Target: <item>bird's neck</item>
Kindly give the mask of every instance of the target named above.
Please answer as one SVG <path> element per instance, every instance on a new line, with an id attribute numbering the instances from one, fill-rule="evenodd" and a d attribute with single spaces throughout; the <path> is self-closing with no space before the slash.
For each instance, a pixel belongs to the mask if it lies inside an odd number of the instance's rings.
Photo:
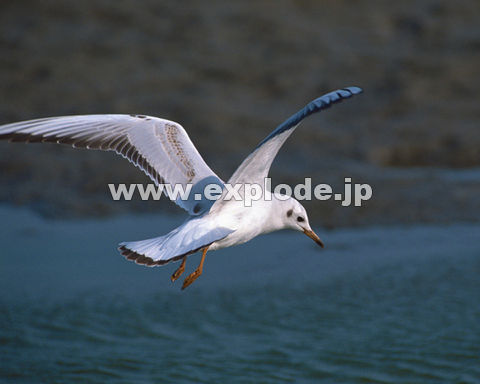
<path id="1" fill-rule="evenodd" d="M 285 206 L 287 202 L 279 199 L 272 195 L 272 200 L 270 201 L 268 213 L 265 217 L 263 225 L 263 233 L 267 233 L 288 228 L 288 226 L 284 217 L 283 212 L 286 212 Z"/>

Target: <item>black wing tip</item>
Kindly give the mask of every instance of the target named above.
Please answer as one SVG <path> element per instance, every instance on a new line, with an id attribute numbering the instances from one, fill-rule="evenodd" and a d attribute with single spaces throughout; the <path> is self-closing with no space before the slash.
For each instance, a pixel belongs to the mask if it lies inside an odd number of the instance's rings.
<path id="1" fill-rule="evenodd" d="M 357 86 L 351 86 L 343 88 L 343 90 L 347 91 L 354 95 L 358 94 L 363 93 L 363 89 Z"/>
<path id="2" fill-rule="evenodd" d="M 29 134 L 20 133 L 14 132 L 10 132 L 6 133 L 0 133 L 0 140 L 4 140 L 10 142 L 22 142 L 27 143 L 36 142 L 40 142 L 44 141 L 42 137 Z"/>
<path id="3" fill-rule="evenodd" d="M 351 86 L 339 89 L 326 93 L 310 102 L 303 108 L 290 117 L 281 124 L 263 140 L 259 144 L 256 148 L 257 149 L 274 137 L 298 125 L 305 118 L 310 115 L 329 108 L 334 104 L 338 103 L 355 95 L 362 93 L 363 89 L 357 86 Z"/>
<path id="4" fill-rule="evenodd" d="M 330 108 L 334 104 L 338 103 L 355 95 L 362 93 L 363 89 L 359 87 L 355 86 L 346 87 L 329 92 L 315 99 L 306 105 L 303 110 L 301 110 L 294 115 L 293 115 L 291 119 L 297 117 L 298 121 L 297 123 L 309 115 L 317 112 L 321 110 Z"/>
<path id="5" fill-rule="evenodd" d="M 336 103 L 344 99 L 349 98 L 355 95 L 363 93 L 363 89 L 359 87 L 355 86 L 351 86 L 335 90 L 327 93 L 319 97 L 311 102 L 307 106 L 311 104 L 315 105 L 316 107 L 321 109 L 329 107 L 331 103 Z M 319 103 L 320 101 L 320 105 L 316 105 Z"/>
<path id="6" fill-rule="evenodd" d="M 301 117 L 303 118 L 311 114 L 317 112 L 324 109 L 328 109 L 332 105 L 342 101 L 342 100 L 347 99 L 355 95 L 362 93 L 363 89 L 359 87 L 355 86 L 350 86 L 327 93 L 321 96 L 309 103 L 307 105 L 305 108 L 308 112 Z M 301 114 L 303 111 L 300 111 L 296 114 Z"/>

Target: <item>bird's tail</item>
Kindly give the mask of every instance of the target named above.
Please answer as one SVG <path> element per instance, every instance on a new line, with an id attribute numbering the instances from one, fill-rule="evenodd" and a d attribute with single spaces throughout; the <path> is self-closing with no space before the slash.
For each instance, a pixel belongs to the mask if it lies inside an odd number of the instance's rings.
<path id="1" fill-rule="evenodd" d="M 188 221 L 164 236 L 138 241 L 120 243 L 118 248 L 121 254 L 128 259 L 147 266 L 156 266 L 163 265 L 171 261 L 177 261 L 190 254 L 194 253 L 216 241 L 220 240 L 234 231 L 227 228 L 211 227 L 208 221 L 195 218 Z"/>
<path id="2" fill-rule="evenodd" d="M 154 238 L 139 241 L 125 242 L 120 243 L 118 248 L 119 252 L 129 260 L 135 261 L 135 263 L 150 266 L 157 266 L 165 264 L 171 261 L 178 260 L 185 255 L 180 255 L 167 259 L 162 258 L 162 251 L 175 230 L 166 235 Z"/>

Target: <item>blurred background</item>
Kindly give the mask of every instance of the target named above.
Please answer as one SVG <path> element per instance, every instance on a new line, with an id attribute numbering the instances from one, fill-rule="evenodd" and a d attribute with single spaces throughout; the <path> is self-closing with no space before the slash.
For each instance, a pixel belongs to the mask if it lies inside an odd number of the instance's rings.
<path id="1" fill-rule="evenodd" d="M 331 90 L 353 85 L 362 87 L 365 93 L 306 120 L 281 150 L 272 167 L 273 184 L 301 182 L 311 176 L 313 184 L 328 183 L 341 193 L 344 177 L 373 186 L 373 198 L 359 207 L 344 208 L 337 202 L 305 202 L 311 223 L 327 245 L 324 251 L 302 235 L 285 231 L 260 237 L 244 245 L 208 254 L 202 277 L 184 292 L 168 280 L 178 264 L 146 269 L 125 260 L 115 249 L 117 242 L 144 239 L 166 233 L 184 220 L 184 212 L 167 200 L 112 202 L 107 183 L 149 183 L 147 176 L 115 154 L 52 145 L 0 143 L 0 381 L 16 383 L 194 383 L 480 383 L 480 325 L 480 124 L 480 4 L 479 0 L 331 1 L 298 0 L 267 2 L 124 0 L 20 0 L 0 2 L 0 124 L 49 116 L 102 113 L 150 114 L 182 123 L 207 163 L 225 180 L 258 143 L 281 122 L 316 97 Z M 187 274 L 197 266 L 199 255 L 188 257 Z"/>
<path id="2" fill-rule="evenodd" d="M 314 184 L 329 183 L 340 188 L 344 177 L 352 177 L 354 182 L 371 184 L 375 195 L 364 207 L 343 209 L 336 201 L 306 204 L 315 220 L 326 226 L 477 220 L 480 213 L 480 129 L 479 125 L 480 5 L 476 0 L 452 2 L 438 0 L 406 1 L 394 3 L 379 1 L 334 1 L 323 4 L 308 0 L 227 4 L 221 1 L 175 3 L 155 0 L 137 1 L 100 1 L 22 0 L 0 4 L 0 123 L 57 115 L 101 113 L 130 113 L 149 114 L 181 123 L 207 162 L 225 180 L 248 153 L 277 125 L 312 99 L 330 90 L 355 84 L 365 89 L 365 94 L 305 121 L 281 152 L 272 169 L 273 183 L 298 183 L 310 175 Z M 79 216 L 89 217 L 129 211 L 152 212 L 175 209 L 169 202 L 112 202 L 106 183 L 146 183 L 150 180 L 126 161 L 112 154 L 82 151 L 51 145 L 13 145 L 1 142 L 0 147 L 0 201 L 31 207 L 42 214 L 54 217 Z"/>

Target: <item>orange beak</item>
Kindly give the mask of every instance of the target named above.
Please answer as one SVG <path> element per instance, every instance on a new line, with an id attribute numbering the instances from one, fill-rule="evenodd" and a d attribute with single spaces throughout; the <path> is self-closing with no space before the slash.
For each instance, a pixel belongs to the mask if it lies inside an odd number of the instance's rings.
<path id="1" fill-rule="evenodd" d="M 323 248 L 324 248 L 324 244 L 322 241 L 314 231 L 306 229 L 303 230 L 304 234 L 311 238 L 313 240 L 320 246 Z"/>

